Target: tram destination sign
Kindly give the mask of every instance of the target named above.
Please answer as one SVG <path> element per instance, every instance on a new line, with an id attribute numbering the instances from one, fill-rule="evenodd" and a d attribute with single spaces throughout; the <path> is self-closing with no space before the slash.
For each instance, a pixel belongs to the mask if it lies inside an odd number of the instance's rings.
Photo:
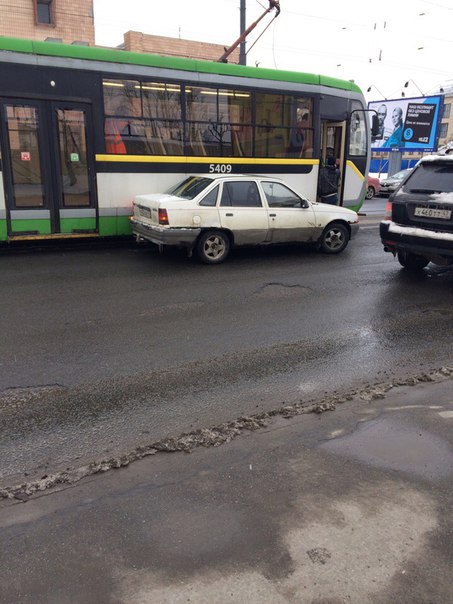
<path id="1" fill-rule="evenodd" d="M 437 150 L 439 118 L 443 101 L 442 96 L 429 96 L 431 97 L 405 98 L 391 100 L 373 101 L 368 104 L 369 109 L 376 111 L 379 122 L 379 134 L 372 138 L 371 147 L 374 151 L 398 150 L 429 151 Z"/>

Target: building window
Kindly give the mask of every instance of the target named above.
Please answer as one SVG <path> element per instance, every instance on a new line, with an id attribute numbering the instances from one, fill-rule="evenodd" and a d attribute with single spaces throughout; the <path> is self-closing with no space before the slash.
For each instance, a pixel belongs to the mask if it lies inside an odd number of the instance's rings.
<path id="1" fill-rule="evenodd" d="M 442 119 L 448 119 L 450 116 L 451 104 L 444 104 L 443 110 Z"/>
<path id="2" fill-rule="evenodd" d="M 36 20 L 37 24 L 52 25 L 54 24 L 53 11 L 53 0 L 35 0 Z"/>
<path id="3" fill-rule="evenodd" d="M 448 123 L 442 123 L 440 126 L 439 134 L 439 138 L 446 138 L 448 133 Z"/>

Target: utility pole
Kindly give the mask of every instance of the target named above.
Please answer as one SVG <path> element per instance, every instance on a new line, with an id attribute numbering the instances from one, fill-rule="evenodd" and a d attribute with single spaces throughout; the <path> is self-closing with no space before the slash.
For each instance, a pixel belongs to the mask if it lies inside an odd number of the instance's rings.
<path id="1" fill-rule="evenodd" d="M 241 45 L 240 52 L 242 51 L 242 44 L 244 44 L 244 54 L 243 63 L 239 63 L 246 65 L 245 54 L 245 41 L 247 36 L 258 24 L 264 17 L 275 9 L 276 13 L 274 17 L 275 19 L 280 13 L 280 9 L 279 0 L 269 0 L 269 8 L 265 10 L 261 16 L 253 23 L 246 29 L 242 32 L 242 12 L 241 15 L 241 34 L 239 38 L 235 41 L 231 47 L 225 49 L 224 54 L 219 58 L 219 62 L 227 62 L 227 59 L 230 55 L 237 47 Z M 245 25 L 245 0 L 241 0 L 241 12 L 242 10 L 242 4 L 244 11 L 244 27 Z"/>
<path id="2" fill-rule="evenodd" d="M 242 38 L 246 28 L 246 0 L 240 0 L 240 34 Z M 244 38 L 240 44 L 240 48 L 239 65 L 246 65 L 246 42 Z"/>

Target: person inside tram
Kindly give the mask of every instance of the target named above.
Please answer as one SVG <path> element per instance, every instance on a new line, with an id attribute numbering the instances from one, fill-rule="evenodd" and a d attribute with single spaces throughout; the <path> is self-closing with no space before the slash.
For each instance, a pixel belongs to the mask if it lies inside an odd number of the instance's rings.
<path id="1" fill-rule="evenodd" d="M 318 190 L 320 197 L 322 203 L 327 203 L 333 205 L 338 205 L 338 193 L 340 182 L 340 177 L 339 160 L 336 160 L 333 148 L 329 147 L 326 150 L 326 156 L 324 165 L 320 167 Z"/>
<path id="2" fill-rule="evenodd" d="M 117 117 L 108 117 L 105 121 L 105 141 L 106 153 L 117 154 L 146 154 L 149 152 L 147 144 L 146 137 L 141 134 L 137 126 L 137 121 L 131 113 L 130 105 L 124 99 L 120 99 L 118 106 L 115 111 L 118 115 Z"/>

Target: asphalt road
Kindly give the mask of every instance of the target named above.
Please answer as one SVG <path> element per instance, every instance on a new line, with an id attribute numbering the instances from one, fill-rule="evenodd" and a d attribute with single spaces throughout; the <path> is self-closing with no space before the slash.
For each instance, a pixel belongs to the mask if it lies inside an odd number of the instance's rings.
<path id="1" fill-rule="evenodd" d="M 429 375 L 430 380 L 380 391 L 370 388 L 350 400 L 337 401 L 336 407 L 322 413 L 303 413 L 287 419 L 282 416 L 270 418 L 260 430 L 245 430 L 241 436 L 217 448 L 198 447 L 192 454 L 157 454 L 115 471 L 95 475 L 52 494 L 35 494 L 29 501 L 0 500 L 0 604 L 202 604 L 395 604 L 446 604 L 453 601 L 451 571 L 453 560 L 452 518 L 453 432 L 452 368 L 449 375 Z"/>
<path id="2" fill-rule="evenodd" d="M 360 235 L 340 257 L 325 257 L 306 249 L 289 248 L 237 251 L 225 265 L 207 268 L 174 251 L 161 256 L 155 250 L 132 245 L 11 251 L 0 255 L 2 335 L 0 353 L 0 604 L 97 604 L 260 603 L 443 604 L 453 600 L 450 573 L 453 558 L 451 481 L 452 475 L 453 367 L 437 373 L 432 369 L 451 364 L 453 270 L 427 268 L 418 275 L 405 274 L 391 256 L 382 253 L 376 224 L 381 211 L 373 199 L 365 205 Z"/>
<path id="3" fill-rule="evenodd" d="M 2 253 L 0 258 L 2 334 L 0 356 L 0 484 L 7 485 L 110 456 L 126 453 L 171 435 L 218 424 L 247 414 L 270 410 L 285 402 L 313 400 L 320 396 L 409 375 L 447 364 L 451 358 L 453 270 L 427 268 L 418 275 L 406 275 L 391 256 L 381 251 L 376 220 L 364 217 L 361 232 L 342 255 L 331 257 L 295 247 L 240 250 L 233 253 L 228 262 L 216 267 L 203 266 L 176 250 L 159 255 L 154 247 L 138 247 L 134 243 L 118 246 L 45 248 Z"/>

